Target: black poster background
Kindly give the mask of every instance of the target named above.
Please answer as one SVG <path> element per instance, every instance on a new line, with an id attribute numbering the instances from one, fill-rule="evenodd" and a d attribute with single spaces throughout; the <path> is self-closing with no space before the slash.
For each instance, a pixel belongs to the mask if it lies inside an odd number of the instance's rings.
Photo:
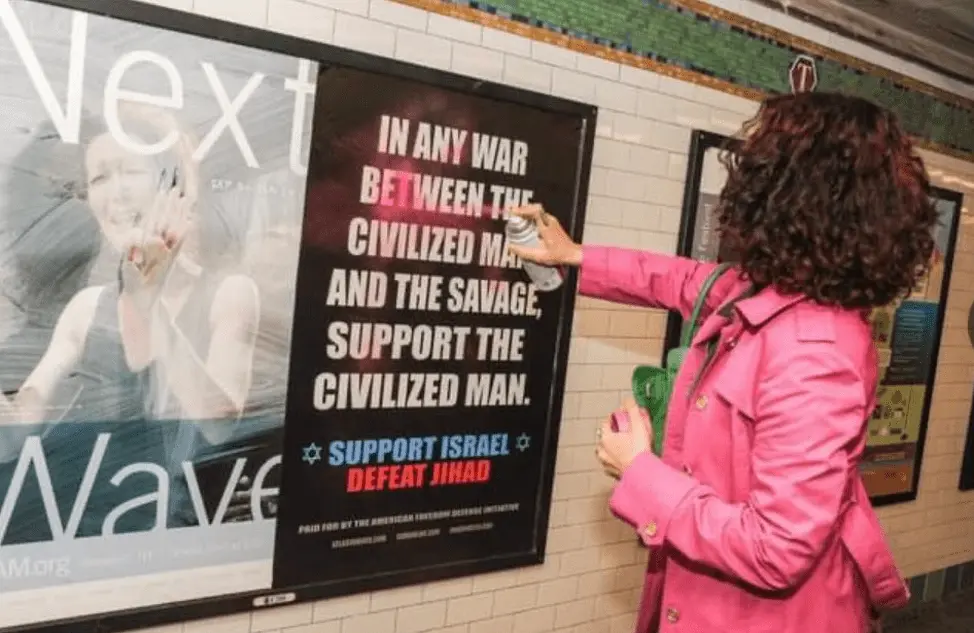
<path id="1" fill-rule="evenodd" d="M 353 256 L 347 250 L 349 224 L 354 217 L 471 229 L 477 234 L 474 253 L 479 252 L 481 231 L 502 232 L 504 221 L 359 204 L 363 165 L 390 168 L 533 190 L 535 199 L 578 236 L 582 170 L 587 135 L 584 118 L 380 74 L 326 66 L 319 75 L 307 199 L 297 281 L 281 499 L 274 564 L 274 587 L 334 583 L 334 593 L 536 563 L 542 561 L 563 380 L 575 280 L 571 277 L 558 292 L 537 295 L 541 317 L 451 313 L 444 304 L 442 311 L 396 310 L 393 274 L 399 272 L 518 282 L 528 281 L 521 269 L 479 267 L 476 260 L 469 266 Z M 330 441 L 441 436 L 449 434 L 507 434 L 509 455 L 492 458 L 489 482 L 352 493 L 346 492 L 347 468 L 328 465 Z M 526 329 L 523 362 L 476 361 L 477 337 L 469 335 L 463 361 L 366 360 L 329 360 L 325 353 L 328 324 L 334 320 Z M 325 372 L 455 373 L 460 376 L 459 403 L 455 407 L 317 411 L 312 403 L 315 375 Z M 460 166 L 385 155 L 377 152 L 382 114 L 410 119 L 410 152 L 419 121 L 469 131 Z M 382 308 L 329 307 L 325 301 L 334 269 L 383 271 L 390 276 L 389 298 Z M 463 407 L 466 375 L 472 373 L 527 374 L 528 406 Z M 470 167 L 470 137 L 474 132 L 523 141 L 529 145 L 526 176 L 508 175 Z M 416 513 L 450 512 L 517 503 L 517 511 L 424 521 Z M 411 514 L 416 520 L 400 524 L 335 529 L 335 524 Z M 397 541 L 397 533 L 440 529 L 438 535 Z M 304 461 L 307 446 L 322 447 L 322 462 Z M 336 548 L 340 540 L 383 538 L 389 540 Z M 491 528 L 450 534 L 450 527 L 491 524 Z M 427 483 L 441 447 L 438 441 L 424 477 Z M 525 451 L 517 450 L 518 437 L 530 439 Z"/>

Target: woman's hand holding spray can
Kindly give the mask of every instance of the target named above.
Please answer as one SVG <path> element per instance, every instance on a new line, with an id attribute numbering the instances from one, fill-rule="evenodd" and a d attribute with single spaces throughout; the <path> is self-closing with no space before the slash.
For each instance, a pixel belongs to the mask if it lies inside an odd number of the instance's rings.
<path id="1" fill-rule="evenodd" d="M 517 215 L 511 215 L 506 224 L 506 236 L 509 244 L 524 249 L 544 249 L 537 223 L 528 218 Z M 521 266 L 539 292 L 549 292 L 555 290 L 563 284 L 563 278 L 557 267 L 544 265 L 521 259 Z"/>

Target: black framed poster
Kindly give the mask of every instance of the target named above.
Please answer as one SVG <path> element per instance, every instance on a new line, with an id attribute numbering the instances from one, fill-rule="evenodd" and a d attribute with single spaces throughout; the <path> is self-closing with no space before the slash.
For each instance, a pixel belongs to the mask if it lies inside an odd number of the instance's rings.
<path id="1" fill-rule="evenodd" d="M 503 217 L 505 209 L 538 199 L 577 235 L 586 129 L 585 118 L 435 85 L 429 82 L 324 65 L 320 71 L 297 290 L 289 388 L 284 487 L 275 552 L 275 583 L 284 586 L 331 582 L 336 593 L 346 593 L 350 584 L 369 586 L 390 574 L 419 579 L 451 570 L 482 571 L 541 561 L 561 388 L 573 293 L 538 294 L 504 248 Z"/>
<path id="2" fill-rule="evenodd" d="M 677 245 L 677 254 L 704 261 L 725 261 L 727 254 L 720 251 L 715 212 L 720 193 L 726 180 L 726 171 L 720 160 L 721 153 L 739 146 L 739 139 L 695 129 L 692 134 L 684 190 L 683 205 Z M 665 363 L 667 351 L 679 345 L 682 320 L 678 313 L 668 312 L 663 358 Z"/>
<path id="3" fill-rule="evenodd" d="M 869 423 L 869 433 L 862 469 L 865 485 L 875 506 L 916 500 L 944 318 L 963 196 L 954 191 L 933 187 L 930 192 L 940 217 L 940 223 L 935 230 L 935 252 L 931 271 L 910 296 L 893 306 L 874 310 L 872 318 L 874 340 L 880 353 L 880 383 L 877 406 Z"/>
<path id="4" fill-rule="evenodd" d="M 959 485 L 960 491 L 967 491 L 974 490 L 974 407 L 972 407 L 969 418 L 967 434 L 963 456 Z M 968 325 L 968 336 L 972 346 L 974 346 L 974 304 L 969 308 Z"/>
<path id="5" fill-rule="evenodd" d="M 969 491 L 974 490 L 974 409 L 972 411 L 969 422 L 960 476 L 959 487 L 960 491 Z"/>
<path id="6" fill-rule="evenodd" d="M 936 250 L 931 271 L 910 296 L 892 306 L 874 310 L 872 317 L 873 333 L 880 357 L 880 381 L 877 406 L 869 420 L 867 446 L 860 466 L 864 482 L 874 506 L 910 501 L 916 498 L 952 264 L 963 198 L 960 193 L 932 186 L 931 195 L 942 220 L 935 231 Z M 678 248 L 679 254 L 707 261 L 726 260 L 730 254 L 721 251 L 713 216 L 726 175 L 719 158 L 722 151 L 735 151 L 741 141 L 709 132 L 695 131 L 692 136 Z M 678 344 L 681 318 L 671 313 L 667 325 L 666 351 Z"/>
<path id="7" fill-rule="evenodd" d="M 506 252 L 502 227 L 507 207 L 538 199 L 580 240 L 594 128 L 595 108 L 138 3 L 107 0 L 0 0 L 0 48 L 5 56 L 0 110 L 0 386 L 0 633 L 118 631 L 542 562 L 574 296 L 574 278 L 553 293 L 539 294 Z"/>

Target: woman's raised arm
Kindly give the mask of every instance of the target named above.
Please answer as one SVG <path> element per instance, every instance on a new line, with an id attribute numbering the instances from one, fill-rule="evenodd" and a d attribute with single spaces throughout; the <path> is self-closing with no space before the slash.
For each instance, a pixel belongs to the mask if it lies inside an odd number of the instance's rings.
<path id="1" fill-rule="evenodd" d="M 688 258 L 620 248 L 595 246 L 583 246 L 575 243 L 562 227 L 556 218 L 545 212 L 541 205 L 530 205 L 511 211 L 516 215 L 532 220 L 537 224 L 541 245 L 534 248 L 510 247 L 513 253 L 523 259 L 544 265 L 580 267 L 579 291 L 582 295 L 619 303 L 677 311 L 685 318 L 689 315 L 703 284 L 716 265 L 692 260 Z M 719 282 L 708 298 L 715 305 L 706 305 L 705 313 L 715 309 L 717 304 L 726 293 L 720 291 L 721 282 L 728 282 L 733 276 L 728 276 Z"/>

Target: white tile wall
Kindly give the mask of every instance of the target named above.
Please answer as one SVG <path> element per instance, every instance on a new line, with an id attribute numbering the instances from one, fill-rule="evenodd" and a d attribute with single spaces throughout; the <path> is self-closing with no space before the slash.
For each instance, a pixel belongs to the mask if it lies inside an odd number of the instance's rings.
<path id="1" fill-rule="evenodd" d="M 267 22 L 267 16 L 269 4 L 269 0 L 235 0 L 231 3 L 224 0 L 193 0 L 193 10 L 202 15 L 219 18 L 251 26 L 265 26 Z M 158 2 L 166 6 L 166 2 Z"/>
<path id="2" fill-rule="evenodd" d="M 309 4 L 300 0 L 275 0 L 268 5 L 266 28 L 275 31 L 319 42 L 331 43 L 333 39 L 336 17 L 335 11 Z"/>
<path id="3" fill-rule="evenodd" d="M 626 527 L 611 518 L 605 507 L 609 487 L 592 458 L 592 430 L 597 421 L 620 402 L 633 363 L 658 361 L 665 321 L 661 313 L 634 310 L 585 299 L 579 301 L 573 336 L 556 477 L 547 563 L 543 566 L 396 590 L 166 627 L 165 633 L 542 633 L 630 633 L 645 556 Z M 753 102 L 688 83 L 382 0 L 151 0 L 167 5 L 472 76 L 595 104 L 600 107 L 586 228 L 587 241 L 674 252 L 691 127 L 732 133 L 757 109 Z M 956 260 L 940 371 L 920 501 L 882 512 L 900 560 L 911 575 L 974 556 L 969 527 L 974 518 L 974 500 L 955 492 L 974 370 L 974 355 L 964 333 L 967 311 L 974 299 L 974 226 L 965 226 Z M 767 14 L 747 0 L 720 0 L 719 4 L 826 44 L 850 50 L 846 42 L 784 16 Z M 974 195 L 974 164 L 929 154 L 938 181 L 956 189 L 968 182 Z M 868 60 L 935 83 L 940 79 L 866 50 Z"/>

